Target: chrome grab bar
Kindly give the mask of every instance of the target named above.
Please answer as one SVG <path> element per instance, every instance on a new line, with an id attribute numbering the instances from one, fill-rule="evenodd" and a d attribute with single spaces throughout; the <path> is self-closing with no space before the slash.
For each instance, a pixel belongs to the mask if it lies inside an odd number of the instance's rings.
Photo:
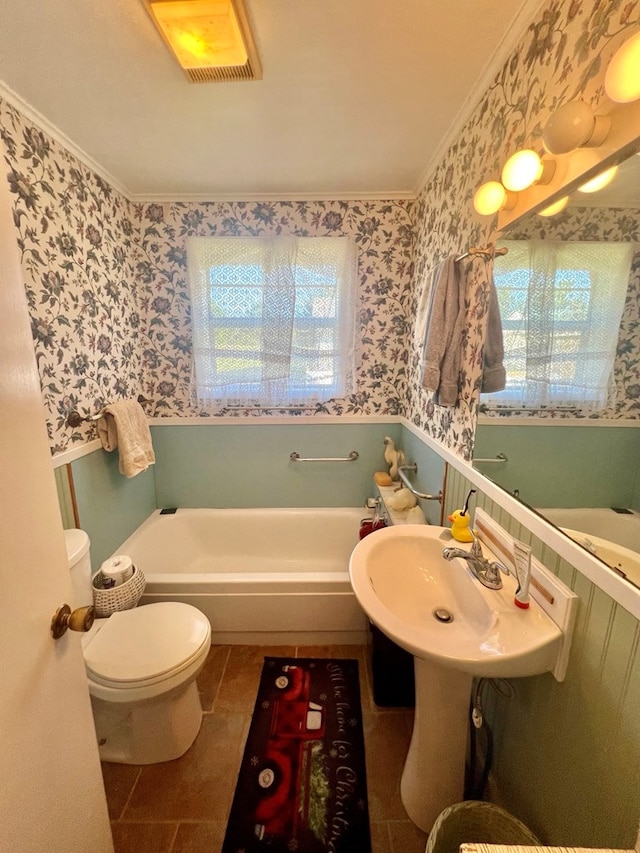
<path id="1" fill-rule="evenodd" d="M 442 490 L 436 495 L 427 494 L 417 491 L 409 481 L 403 471 L 410 471 L 414 473 L 418 471 L 417 463 L 412 464 L 404 465 L 398 467 L 398 474 L 405 487 L 417 498 L 425 500 L 435 500 L 442 503 Z"/>
<path id="2" fill-rule="evenodd" d="M 505 463 L 508 461 L 508 457 L 503 453 L 499 453 L 493 458 L 477 458 L 471 459 L 472 463 L 481 463 L 486 464 Z"/>
<path id="3" fill-rule="evenodd" d="M 349 462 L 356 461 L 359 457 L 359 453 L 355 450 L 350 452 L 349 456 L 345 457 L 312 457 L 302 458 L 296 451 L 292 452 L 289 457 L 292 462 Z"/>

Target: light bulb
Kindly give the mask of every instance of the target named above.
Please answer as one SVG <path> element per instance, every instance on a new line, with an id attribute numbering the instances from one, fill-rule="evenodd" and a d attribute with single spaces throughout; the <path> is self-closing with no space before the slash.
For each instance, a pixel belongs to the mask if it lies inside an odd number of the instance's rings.
<path id="1" fill-rule="evenodd" d="M 474 195 L 473 203 L 476 211 L 482 215 L 491 215 L 496 213 L 504 206 L 507 199 L 507 193 L 503 185 L 498 181 L 490 181 L 481 185 Z"/>
<path id="2" fill-rule="evenodd" d="M 616 174 L 619 166 L 613 166 L 590 180 L 578 188 L 578 191 L 585 193 L 590 193 L 595 192 L 605 187 L 612 181 Z"/>
<path id="3" fill-rule="evenodd" d="M 618 103 L 628 103 L 640 99 L 640 31 L 624 43 L 614 55 L 606 71 L 604 83 L 606 94 L 612 100 Z"/>
<path id="4" fill-rule="evenodd" d="M 581 147 L 596 147 L 602 144 L 607 136 L 612 122 L 608 116 L 595 116 L 589 105 L 582 101 L 571 101 L 561 106 L 550 118 L 545 126 L 543 133 L 543 145 L 548 152 L 556 155 L 566 153 Z"/>
<path id="5" fill-rule="evenodd" d="M 545 217 L 550 217 L 555 215 L 565 209 L 569 201 L 569 197 L 565 196 L 550 205 L 542 210 L 538 211 L 538 215 Z"/>
<path id="6" fill-rule="evenodd" d="M 524 149 L 517 152 L 508 159 L 502 170 L 502 182 L 507 190 L 518 192 L 526 189 L 535 183 L 547 183 L 551 178 L 555 170 L 555 165 L 552 160 L 544 162 L 536 152 L 530 149 Z"/>

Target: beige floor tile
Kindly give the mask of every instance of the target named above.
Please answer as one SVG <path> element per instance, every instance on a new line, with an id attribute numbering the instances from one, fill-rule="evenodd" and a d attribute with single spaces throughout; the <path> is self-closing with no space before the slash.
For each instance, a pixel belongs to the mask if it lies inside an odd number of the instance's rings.
<path id="1" fill-rule="evenodd" d="M 400 780 L 410 740 L 403 712 L 364 714 L 364 728 L 370 821 L 393 820 L 408 820 L 400 798 Z"/>
<path id="2" fill-rule="evenodd" d="M 227 822 L 213 821 L 205 822 L 180 823 L 171 853 L 219 853 L 223 844 Z"/>
<path id="3" fill-rule="evenodd" d="M 408 820 L 404 821 L 393 821 L 389 822 L 388 827 L 391 839 L 391 853 L 424 853 L 428 836 Z"/>
<path id="4" fill-rule="evenodd" d="M 131 793 L 140 774 L 141 770 L 140 766 L 111 763 L 103 762 L 101 766 L 109 815 L 112 820 L 118 820 L 121 816 Z"/>
<path id="5" fill-rule="evenodd" d="M 265 656 L 356 658 L 359 665 L 367 764 L 368 792 L 373 853 L 423 853 L 426 837 L 410 823 L 402 805 L 399 792 L 401 774 L 409 743 L 413 717 L 413 711 L 377 708 L 372 701 L 368 663 L 369 649 L 365 646 L 319 646 L 289 647 L 213 646 L 198 681 L 205 714 L 200 735 L 188 753 L 176 761 L 142 767 L 103 763 L 103 772 L 117 853 L 220 853 L 231 803 Z"/>
<path id="6" fill-rule="evenodd" d="M 140 776 L 123 816 L 125 820 L 153 820 L 160 816 L 166 820 L 190 820 L 225 821 L 234 789 L 242 753 L 243 737 L 247 723 L 246 716 L 239 714 L 213 714 L 204 716 L 201 730 L 194 744 L 186 754 L 177 760 L 143 767 Z"/>
<path id="7" fill-rule="evenodd" d="M 197 683 L 203 711 L 207 712 L 211 711 L 223 676 L 230 652 L 230 646 L 212 645 L 208 655 L 204 666 L 197 679 Z"/>
<path id="8" fill-rule="evenodd" d="M 165 853 L 170 853 L 177 830 L 177 824 L 173 823 L 149 822 L 145 823 L 135 822 L 130 823 L 124 822 L 115 822 L 111 824 L 115 853 Z"/>
<path id="9" fill-rule="evenodd" d="M 265 656 L 288 657 L 295 657 L 295 646 L 268 646 L 262 647 L 237 645 L 230 647 L 230 653 L 219 690 L 214 703 L 213 710 L 217 713 L 252 713 L 256 698 L 261 673 Z"/>

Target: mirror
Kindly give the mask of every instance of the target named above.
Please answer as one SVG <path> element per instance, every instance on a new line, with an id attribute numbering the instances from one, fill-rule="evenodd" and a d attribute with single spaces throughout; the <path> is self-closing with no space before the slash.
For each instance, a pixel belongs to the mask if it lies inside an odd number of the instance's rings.
<path id="1" fill-rule="evenodd" d="M 640 154 L 633 153 L 619 165 L 617 176 L 607 188 L 589 195 L 574 191 L 565 210 L 554 217 L 542 217 L 535 213 L 521 217 L 500 235 L 509 240 L 627 241 L 635 244 L 627 295 L 620 328 L 614 373 L 617 387 L 617 402 L 596 415 L 589 415 L 580 421 L 554 418 L 551 411 L 540 411 L 541 417 L 518 417 L 511 414 L 480 415 L 476 431 L 474 467 L 548 520 L 636 586 L 640 587 Z M 640 140 L 636 140 L 635 150 L 640 149 Z"/>

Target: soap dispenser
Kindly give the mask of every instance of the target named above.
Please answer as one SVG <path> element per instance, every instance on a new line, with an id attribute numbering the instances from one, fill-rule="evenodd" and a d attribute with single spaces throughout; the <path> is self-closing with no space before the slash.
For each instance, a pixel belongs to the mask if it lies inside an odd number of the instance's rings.
<path id="1" fill-rule="evenodd" d="M 447 517 L 451 524 L 451 532 L 452 536 L 456 541 L 463 542 L 472 542 L 474 538 L 469 528 L 470 522 L 470 515 L 468 511 L 468 507 L 471 496 L 477 491 L 475 489 L 471 489 L 468 494 L 462 509 L 456 510 Z"/>

